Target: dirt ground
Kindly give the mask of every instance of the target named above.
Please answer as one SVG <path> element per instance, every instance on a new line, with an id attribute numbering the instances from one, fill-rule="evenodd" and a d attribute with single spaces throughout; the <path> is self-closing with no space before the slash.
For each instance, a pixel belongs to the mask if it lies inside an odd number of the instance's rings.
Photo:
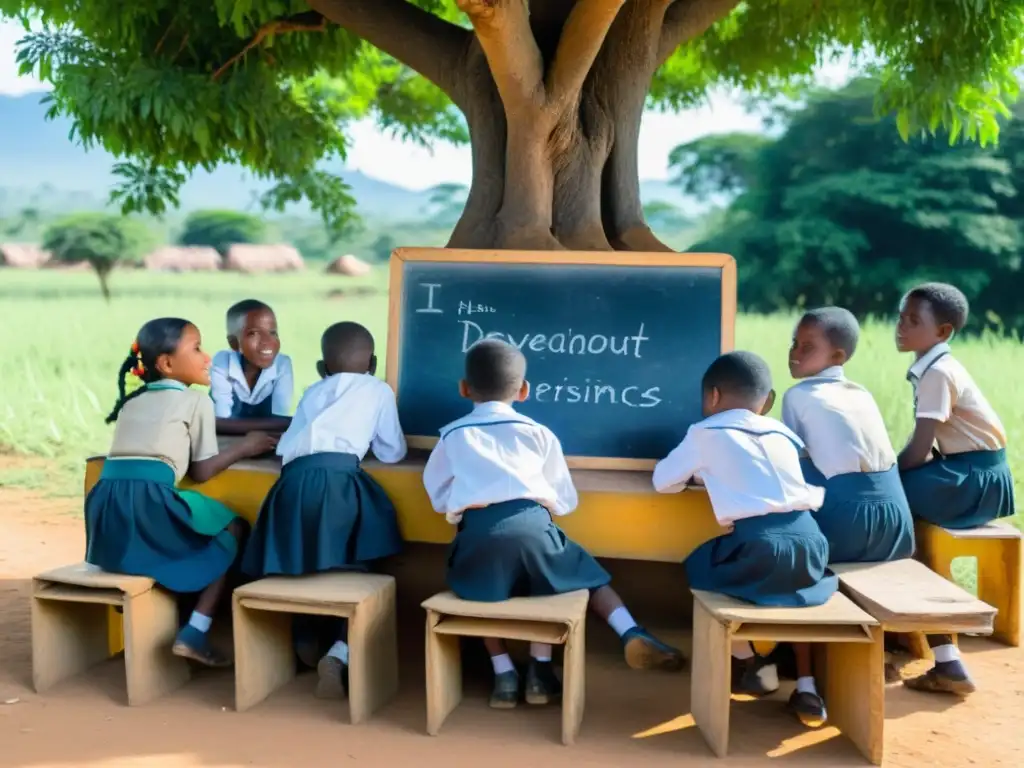
<path id="1" fill-rule="evenodd" d="M 202 672 L 177 693 L 144 707 L 126 707 L 122 665 L 115 658 L 41 696 L 31 690 L 29 577 L 41 570 L 82 559 L 84 538 L 79 501 L 47 499 L 34 492 L 0 488 L 0 768 L 58 766 L 65 768 L 209 768 L 365 765 L 388 767 L 416 764 L 498 768 L 505 766 L 671 766 L 677 768 L 710 764 L 712 757 L 689 715 L 689 679 L 684 675 L 630 673 L 610 648 L 591 648 L 588 657 L 587 708 L 579 741 L 572 748 L 560 745 L 558 710 L 521 708 L 507 713 L 486 708 L 486 678 L 467 682 L 466 698 L 436 739 L 425 735 L 422 636 L 403 638 L 400 696 L 365 726 L 346 725 L 344 706 L 312 698 L 313 679 L 304 674 L 249 713 L 234 712 L 232 672 Z M 963 644 L 981 691 L 965 702 L 914 694 L 897 685 L 886 690 L 886 765 L 910 768 L 1021 766 L 1024 756 L 1024 652 L 968 638 Z M 781 700 L 733 704 L 729 766 L 767 766 L 780 760 L 792 766 L 862 766 L 866 763 L 834 728 L 807 733 L 784 713 Z M 688 647 L 686 635 L 667 638 Z M 920 662 L 905 669 L 907 675 L 920 668 Z"/>

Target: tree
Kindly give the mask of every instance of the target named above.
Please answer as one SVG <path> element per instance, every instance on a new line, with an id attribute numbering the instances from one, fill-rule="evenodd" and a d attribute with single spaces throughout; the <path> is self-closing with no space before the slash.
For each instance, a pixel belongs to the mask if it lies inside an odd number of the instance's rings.
<path id="1" fill-rule="evenodd" d="M 640 197 L 637 150 L 641 114 L 648 103 L 674 109 L 700 100 L 711 86 L 726 85 L 766 94 L 809 78 L 818 62 L 840 46 L 875 53 L 884 85 L 878 109 L 897 113 L 902 135 L 939 129 L 987 140 L 995 135 L 1004 98 L 1017 95 L 1013 71 L 1024 62 L 1024 19 L 1020 0 L 966 0 L 897 2 L 796 0 L 340 0 L 146 0 L 138 1 L 0 0 L 0 14 L 41 16 L 45 31 L 26 35 L 19 48 L 21 67 L 54 84 L 51 112 L 73 117 L 77 137 L 128 159 L 115 169 L 122 181 L 114 196 L 128 210 L 162 211 L 192 169 L 234 161 L 277 183 L 263 199 L 275 208 L 305 196 L 331 226 L 342 226 L 352 207 L 344 183 L 318 165 L 325 157 L 345 155 L 345 122 L 372 114 L 382 126 L 414 140 L 471 140 L 474 173 L 465 209 L 449 244 L 470 247 L 665 250 L 645 222 Z"/>
<path id="2" fill-rule="evenodd" d="M 87 213 L 68 217 L 50 226 L 44 234 L 42 248 L 51 252 L 54 261 L 70 264 L 89 263 L 98 276 L 104 299 L 109 302 L 111 297 L 108 282 L 109 275 L 116 266 L 123 263 L 139 261 L 152 242 L 149 231 L 139 222 L 113 215 Z"/>
<path id="3" fill-rule="evenodd" d="M 382 234 L 375 239 L 370 248 L 374 258 L 378 261 L 385 262 L 389 260 L 392 252 L 398 245 L 392 236 L 386 234 Z"/>
<path id="4" fill-rule="evenodd" d="M 451 226 L 457 222 L 465 205 L 468 190 L 464 185 L 455 183 L 442 183 L 431 188 L 428 192 L 427 214 L 439 224 Z"/>
<path id="5" fill-rule="evenodd" d="M 186 218 L 182 232 L 178 239 L 180 246 L 208 246 L 216 249 L 222 256 L 226 255 L 229 247 L 234 244 L 253 244 L 265 242 L 267 227 L 260 218 L 241 212 L 226 210 L 195 211 Z"/>
<path id="6" fill-rule="evenodd" d="M 694 222 L 676 206 L 663 200 L 653 200 L 643 205 L 643 211 L 646 221 L 656 228 L 661 229 L 678 230 L 691 226 Z"/>
<path id="7" fill-rule="evenodd" d="M 901 141 L 893 118 L 875 119 L 872 110 L 879 83 L 865 78 L 838 91 L 818 93 L 791 113 L 785 133 L 776 140 L 734 144 L 760 148 L 743 161 L 744 171 L 735 175 L 735 155 L 713 153 L 698 142 L 689 146 L 687 157 L 703 157 L 706 164 L 697 177 L 707 181 L 710 193 L 741 192 L 718 231 L 693 248 L 734 253 L 740 267 L 740 303 L 748 310 L 770 312 L 811 305 L 840 304 L 861 316 L 892 314 L 902 293 L 914 282 L 939 279 L 959 285 L 974 305 L 973 328 L 994 324 L 1024 331 L 1024 308 L 1019 299 L 1024 287 L 1020 255 L 1024 242 L 1024 160 L 1024 120 L 1012 120 L 1004 127 L 999 147 L 951 146 L 944 137 Z"/>

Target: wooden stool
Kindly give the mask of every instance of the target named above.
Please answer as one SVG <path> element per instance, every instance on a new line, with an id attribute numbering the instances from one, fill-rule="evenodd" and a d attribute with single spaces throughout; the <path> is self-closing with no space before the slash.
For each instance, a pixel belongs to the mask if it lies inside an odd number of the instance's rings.
<path id="1" fill-rule="evenodd" d="M 694 719 L 709 747 L 719 758 L 726 757 L 728 750 L 731 685 L 731 648 L 733 640 L 789 642 L 808 642 L 823 645 L 815 659 L 815 675 L 829 711 L 829 722 L 845 734 L 872 764 L 881 765 L 883 755 L 884 698 L 883 633 L 875 620 L 842 594 L 837 593 L 824 605 L 815 607 L 773 608 L 754 606 L 717 593 L 693 590 L 694 599 L 693 653 L 691 683 L 691 706 Z"/>
<path id="2" fill-rule="evenodd" d="M 951 564 L 956 557 L 972 556 L 977 558 L 977 598 L 998 610 L 995 617 L 992 637 L 1013 648 L 1021 645 L 1021 616 L 1022 536 L 1020 531 L 1003 522 L 993 522 L 980 527 L 962 530 L 949 530 L 918 520 L 916 527 L 918 558 L 934 571 L 946 579 L 952 579 Z"/>
<path id="3" fill-rule="evenodd" d="M 582 590 L 548 597 L 518 598 L 496 603 L 463 601 L 450 592 L 435 595 L 422 604 L 427 611 L 426 632 L 427 733 L 437 736 L 443 723 L 462 698 L 462 677 L 460 637 L 492 637 L 565 646 L 563 663 L 562 742 L 567 745 L 574 743 L 582 722 L 585 697 L 585 624 L 589 592 Z"/>
<path id="4" fill-rule="evenodd" d="M 907 633 L 912 643 L 911 652 L 920 657 L 931 655 L 924 635 L 963 632 L 988 634 L 992 632 L 995 609 L 978 599 L 918 561 L 910 558 L 891 562 L 839 564 L 829 566 L 840 578 L 840 589 L 881 624 L 884 632 Z"/>
<path id="5" fill-rule="evenodd" d="M 236 589 L 232 597 L 235 662 L 235 699 L 237 712 L 245 711 L 263 700 L 271 693 L 295 677 L 296 669 L 292 632 L 292 614 L 335 616 L 348 619 L 349 674 L 349 717 L 352 724 L 362 723 L 395 695 L 398 685 L 398 663 L 395 608 L 396 584 L 392 576 L 359 573 L 334 572 L 298 577 L 269 577 Z"/>
<path id="6" fill-rule="evenodd" d="M 109 606 L 121 607 L 122 613 L 128 704 L 134 706 L 146 703 L 183 685 L 191 675 L 186 660 L 171 655 L 171 648 L 178 629 L 178 613 L 175 597 L 159 588 L 151 578 L 110 573 L 84 562 L 39 574 L 34 578 L 31 609 L 32 629 L 33 685 L 39 693 L 109 657 L 108 628 Z"/>

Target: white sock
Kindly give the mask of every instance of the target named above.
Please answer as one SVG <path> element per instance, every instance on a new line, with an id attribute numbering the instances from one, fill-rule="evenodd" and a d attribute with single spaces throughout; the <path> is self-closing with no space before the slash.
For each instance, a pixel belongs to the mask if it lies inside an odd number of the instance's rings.
<path id="1" fill-rule="evenodd" d="M 756 674 L 762 685 L 767 690 L 772 691 L 776 691 L 779 686 L 778 670 L 775 664 L 765 664 L 757 669 Z"/>
<path id="2" fill-rule="evenodd" d="M 343 664 L 347 665 L 349 658 L 349 649 L 347 644 L 343 641 L 338 640 L 334 643 L 326 655 L 339 659 Z"/>
<path id="3" fill-rule="evenodd" d="M 188 624 L 202 633 L 208 632 L 212 624 L 212 618 L 204 615 L 196 611 L 193 611 L 190 617 Z"/>
<path id="4" fill-rule="evenodd" d="M 530 646 L 530 655 L 533 660 L 540 662 L 550 662 L 552 658 L 552 646 L 549 644 L 532 642 Z"/>
<path id="5" fill-rule="evenodd" d="M 744 660 L 752 658 L 755 654 L 751 644 L 749 641 L 741 640 L 733 640 L 731 647 L 731 654 L 735 659 Z"/>
<path id="6" fill-rule="evenodd" d="M 628 631 L 639 626 L 625 606 L 620 606 L 611 612 L 607 620 L 610 627 L 621 637 Z"/>
<path id="7" fill-rule="evenodd" d="M 957 646 L 950 644 L 946 644 L 932 648 L 933 655 L 937 663 L 945 663 L 960 660 L 960 655 Z"/>
<path id="8" fill-rule="evenodd" d="M 495 675 L 498 675 L 514 671 L 515 668 L 509 654 L 506 653 L 490 657 Z"/>
<path id="9" fill-rule="evenodd" d="M 816 696 L 818 695 L 815 683 L 815 680 L 813 676 L 807 676 L 805 677 L 799 677 L 796 682 L 796 690 L 800 692 L 812 694 Z"/>

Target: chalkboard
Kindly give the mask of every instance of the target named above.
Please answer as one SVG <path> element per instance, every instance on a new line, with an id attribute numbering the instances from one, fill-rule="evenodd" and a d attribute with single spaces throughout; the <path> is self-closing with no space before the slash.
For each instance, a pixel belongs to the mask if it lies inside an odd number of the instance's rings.
<path id="1" fill-rule="evenodd" d="M 561 441 L 570 466 L 586 468 L 646 469 L 677 445 L 691 424 L 701 419 L 700 380 L 707 366 L 721 353 L 733 349 L 736 291 L 735 262 L 723 254 L 547 253 L 400 248 L 391 258 L 387 379 L 396 392 L 400 419 L 411 446 L 432 447 L 444 425 L 469 413 L 473 404 L 459 396 L 458 383 L 463 376 L 465 351 L 479 339 L 491 336 L 516 344 L 526 354 L 531 395 L 515 408 L 551 428 Z"/>

